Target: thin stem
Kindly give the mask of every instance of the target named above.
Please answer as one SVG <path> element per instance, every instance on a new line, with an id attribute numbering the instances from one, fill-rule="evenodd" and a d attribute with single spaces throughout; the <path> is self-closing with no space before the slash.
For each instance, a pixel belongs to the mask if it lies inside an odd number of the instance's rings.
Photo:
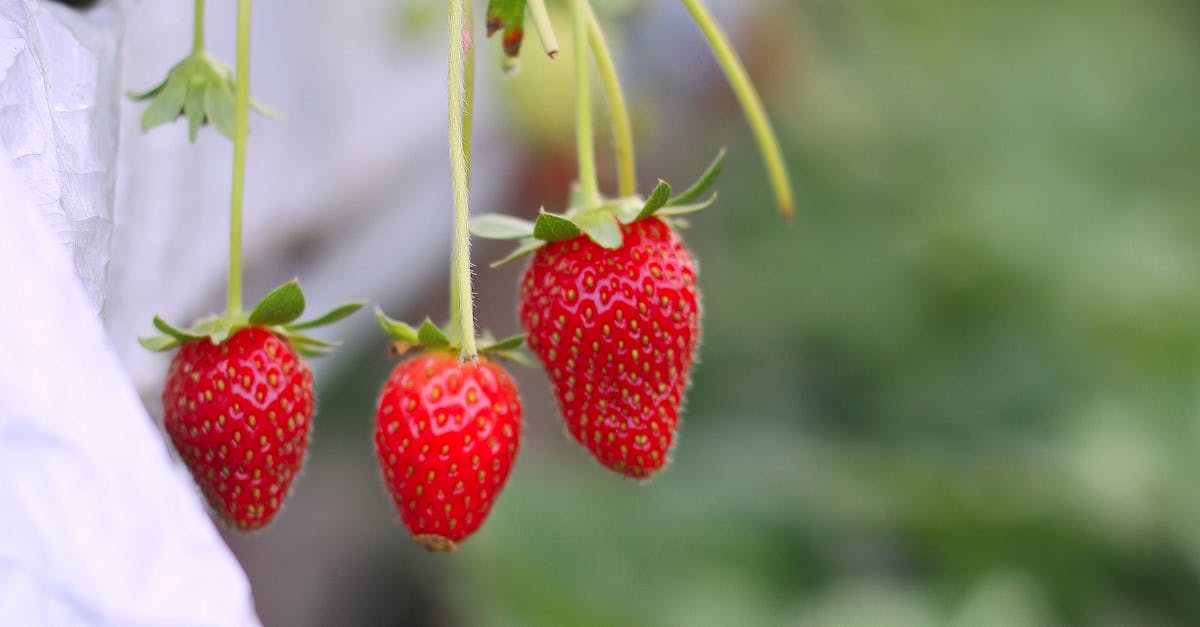
<path id="1" fill-rule="evenodd" d="M 559 46 L 553 25 L 543 0 L 528 0 L 527 5 L 544 50 L 551 59 L 556 59 L 559 52 Z"/>
<path id="2" fill-rule="evenodd" d="M 464 30 L 466 0 L 449 0 L 449 74 L 448 79 L 449 139 L 455 210 L 451 284 L 457 294 L 457 318 L 462 360 L 474 360 L 477 356 L 473 311 L 473 301 L 470 272 L 469 236 L 468 161 L 466 153 L 464 114 L 466 110 L 464 82 L 465 76 L 464 58 L 466 49 L 471 47 L 470 34 Z"/>
<path id="3" fill-rule="evenodd" d="M 205 49 L 204 30 L 205 0 L 195 0 L 194 5 L 193 44 L 193 54 L 197 54 Z"/>
<path id="4" fill-rule="evenodd" d="M 249 60 L 251 0 L 237 0 L 235 114 L 233 170 L 230 217 L 229 271 L 227 301 L 227 314 L 232 317 L 242 314 L 242 221 L 245 179 L 246 146 L 248 131 L 249 87 Z"/>
<path id="5" fill-rule="evenodd" d="M 475 60 L 473 2 L 469 0 L 464 4 L 464 51 L 465 55 L 464 64 L 465 83 L 463 87 L 464 97 L 463 117 L 464 127 L 462 144 L 467 166 L 467 184 L 469 189 L 472 168 L 471 163 L 473 128 L 473 110 L 475 74 Z M 459 272 L 452 267 L 450 293 L 450 334 L 457 336 L 461 331 Z"/>
<path id="6" fill-rule="evenodd" d="M 594 154 L 594 142 L 590 93 L 590 78 L 588 56 L 586 50 L 588 31 L 588 13 L 587 0 L 572 0 L 573 22 L 576 100 L 576 114 L 575 118 L 580 190 L 585 208 L 591 208 L 600 204 L 601 200 L 598 187 Z"/>
<path id="7" fill-rule="evenodd" d="M 607 44 L 600 24 L 589 3 L 584 2 L 587 8 L 589 25 L 589 39 L 592 55 L 596 60 L 610 114 L 616 154 L 619 196 L 626 197 L 636 194 L 636 171 L 633 135 L 627 105 L 610 50 Z"/>
<path id="8" fill-rule="evenodd" d="M 740 102 L 751 127 L 758 141 L 769 175 L 781 213 L 787 218 L 793 214 L 793 193 L 787 169 L 777 137 L 773 129 L 760 97 L 751 82 L 744 66 L 731 46 L 727 38 L 701 0 L 682 0 L 706 38 Z"/>
<path id="9" fill-rule="evenodd" d="M 469 186 L 471 174 L 471 164 L 473 129 L 473 121 L 476 57 L 474 39 L 473 4 L 472 0 L 467 0 L 464 4 L 464 27 L 465 31 L 464 40 L 464 111 L 463 115 L 464 125 L 463 149 L 467 165 L 467 180 Z"/>

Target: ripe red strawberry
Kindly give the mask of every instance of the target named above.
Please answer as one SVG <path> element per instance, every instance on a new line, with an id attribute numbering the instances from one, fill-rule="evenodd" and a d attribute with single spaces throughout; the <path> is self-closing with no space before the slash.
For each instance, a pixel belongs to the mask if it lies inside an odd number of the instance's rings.
<path id="1" fill-rule="evenodd" d="M 388 490 L 415 540 L 429 550 L 450 551 L 481 526 L 507 479 L 519 448 L 522 409 L 516 386 L 504 369 L 481 357 L 477 363 L 460 363 L 457 357 L 445 352 L 431 352 L 398 364 L 383 386 L 377 409 L 375 435 L 376 451 Z"/>
<path id="2" fill-rule="evenodd" d="M 604 465 L 629 477 L 646 478 L 666 464 L 678 423 L 678 415 L 699 339 L 699 299 L 694 261 L 673 229 L 665 221 L 653 216 L 622 226 L 623 244 L 616 250 L 603 248 L 584 235 L 539 247 L 521 282 L 520 315 L 530 346 L 544 365 L 554 385 L 556 396 L 570 433 Z"/>
<path id="3" fill-rule="evenodd" d="M 302 468 L 314 407 L 311 370 L 288 342 L 261 327 L 249 327 L 239 330 L 218 346 L 206 338 L 184 342 L 171 364 L 163 394 L 166 431 L 214 510 L 224 519 L 245 531 L 266 526 L 279 510 L 292 481 Z"/>

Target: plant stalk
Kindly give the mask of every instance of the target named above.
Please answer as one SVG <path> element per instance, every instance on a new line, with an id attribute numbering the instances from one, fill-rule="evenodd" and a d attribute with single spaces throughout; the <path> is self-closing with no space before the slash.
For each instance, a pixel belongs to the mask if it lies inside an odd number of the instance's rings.
<path id="1" fill-rule="evenodd" d="M 469 0 L 464 4 L 464 55 L 464 109 L 463 118 L 464 122 L 463 149 L 467 166 L 467 184 L 469 189 L 472 169 L 471 165 L 475 76 L 475 57 L 473 3 Z M 460 323 L 459 273 L 452 268 L 451 275 L 450 314 L 450 333 L 457 339 L 457 335 L 461 332 Z"/>
<path id="2" fill-rule="evenodd" d="M 467 0 L 449 0 L 449 38 L 448 105 L 450 157 L 454 194 L 454 236 L 451 275 L 451 287 L 457 295 L 452 319 L 456 317 L 461 348 L 460 357 L 463 361 L 476 360 L 477 354 L 473 310 L 469 245 L 469 208 L 468 187 L 469 167 L 466 149 L 466 130 L 465 114 L 468 108 L 466 95 L 474 90 L 465 88 L 465 57 L 468 49 L 473 47 L 471 30 L 465 30 Z"/>
<path id="3" fill-rule="evenodd" d="M 528 0 L 527 5 L 529 10 L 544 51 L 552 59 L 556 59 L 559 53 L 559 46 L 551 19 L 545 5 L 544 0 Z"/>
<path id="4" fill-rule="evenodd" d="M 197 54 L 203 51 L 205 47 L 204 29 L 205 9 L 205 0 L 195 0 L 194 5 L 193 44 L 192 50 L 193 54 Z"/>
<path id="5" fill-rule="evenodd" d="M 587 8 L 589 29 L 588 36 L 592 55 L 596 60 L 610 114 L 617 166 L 617 172 L 619 196 L 626 197 L 635 195 L 637 186 L 633 136 L 628 109 L 611 52 L 606 42 L 602 28 L 590 4 L 585 2 Z"/>
<path id="6" fill-rule="evenodd" d="M 754 87 L 743 64 L 702 0 L 681 0 L 705 36 L 717 60 L 727 77 L 742 107 L 758 143 L 767 167 L 770 180 L 782 215 L 789 219 L 794 211 L 793 194 L 786 164 L 777 138 L 760 97 Z"/>
<path id="7" fill-rule="evenodd" d="M 598 206 L 601 202 L 598 186 L 594 153 L 594 142 L 590 93 L 590 77 L 587 51 L 588 23 L 588 11 L 587 0 L 572 0 L 576 99 L 576 114 L 575 118 L 580 190 L 585 210 Z"/>
<path id="8" fill-rule="evenodd" d="M 227 315 L 234 317 L 242 314 L 242 231 L 248 125 L 250 69 L 249 71 L 251 0 L 238 0 L 237 6 L 235 112 L 233 170 L 230 216 L 229 271 L 227 301 Z"/>

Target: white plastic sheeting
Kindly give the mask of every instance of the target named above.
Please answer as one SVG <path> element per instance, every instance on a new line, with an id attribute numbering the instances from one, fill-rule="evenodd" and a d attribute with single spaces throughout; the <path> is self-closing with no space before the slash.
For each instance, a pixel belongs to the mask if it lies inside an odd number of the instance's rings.
<path id="1" fill-rule="evenodd" d="M 32 0 L 0 0 L 0 144 L 4 144 L 10 164 L 27 186 L 35 204 L 57 238 L 71 251 L 74 265 L 93 311 L 101 310 L 112 228 L 117 130 L 118 49 L 120 28 L 118 11 L 107 5 L 82 14 L 57 4 Z"/>
<path id="2" fill-rule="evenodd" d="M 184 469 L 173 462 L 112 349 L 73 268 L 72 257 L 26 186 L 0 161 L 0 291 L 5 301 L 0 313 L 0 465 L 0 625 L 118 624 L 123 625 L 230 625 L 257 624 L 247 579 L 209 520 Z"/>
<path id="3" fill-rule="evenodd" d="M 110 4 L 82 13 L 57 4 L 30 0 L 0 0 L 0 291 L 5 303 L 0 309 L 0 571 L 0 625 L 120 624 L 125 625 L 257 625 L 248 580 L 210 521 L 185 470 L 173 461 L 106 337 L 97 314 L 103 305 L 112 226 L 117 133 L 119 14 Z"/>

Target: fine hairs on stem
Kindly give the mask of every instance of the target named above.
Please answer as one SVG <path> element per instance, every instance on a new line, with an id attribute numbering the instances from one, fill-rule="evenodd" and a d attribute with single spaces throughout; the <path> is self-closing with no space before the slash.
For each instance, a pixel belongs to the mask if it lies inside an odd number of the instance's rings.
<path id="1" fill-rule="evenodd" d="M 460 358 L 465 361 L 477 359 L 471 280 L 468 221 L 469 217 L 468 181 L 469 168 L 466 150 L 465 112 L 467 95 L 472 91 L 465 88 L 467 47 L 473 46 L 471 30 L 466 30 L 466 0 L 449 0 L 449 36 L 448 105 L 450 155 L 454 195 L 454 239 L 452 256 L 451 285 L 457 294 L 456 311 L 452 316 L 457 318 L 457 328 L 461 347 Z"/>

